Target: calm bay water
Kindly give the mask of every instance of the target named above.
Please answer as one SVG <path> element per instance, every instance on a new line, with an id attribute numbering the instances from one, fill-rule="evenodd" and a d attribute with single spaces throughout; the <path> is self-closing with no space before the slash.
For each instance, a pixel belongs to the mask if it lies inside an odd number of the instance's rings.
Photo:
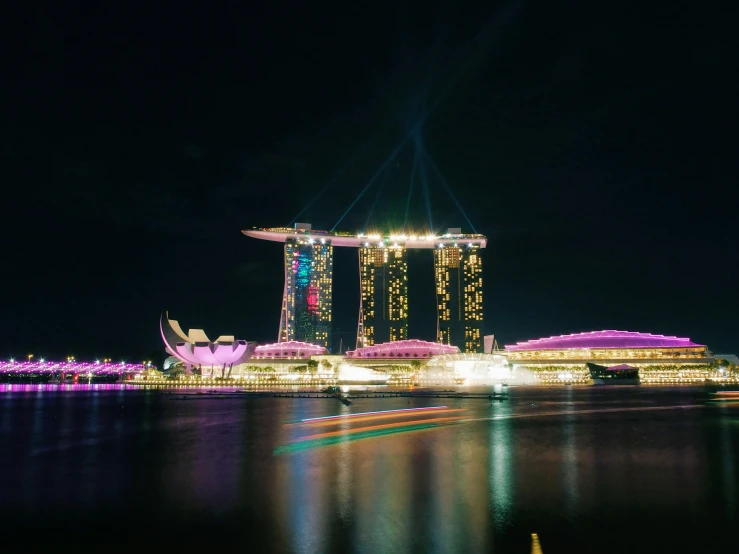
<path id="1" fill-rule="evenodd" d="M 739 406 L 709 404 L 705 388 L 601 387 L 511 388 L 509 400 L 501 402 L 476 399 L 356 399 L 350 407 L 328 399 L 182 397 L 182 391 L 104 388 L 67 390 L 17 386 L 0 389 L 0 516 L 6 536 L 24 536 L 37 547 L 75 547 L 82 551 L 125 550 L 147 546 L 222 548 L 227 551 L 284 552 L 478 552 L 529 553 L 531 532 L 538 532 L 544 552 L 695 552 L 722 547 L 734 549 L 739 515 Z M 301 419 L 352 413 L 448 405 L 447 409 L 376 418 L 356 418 L 350 423 L 294 423 Z"/>

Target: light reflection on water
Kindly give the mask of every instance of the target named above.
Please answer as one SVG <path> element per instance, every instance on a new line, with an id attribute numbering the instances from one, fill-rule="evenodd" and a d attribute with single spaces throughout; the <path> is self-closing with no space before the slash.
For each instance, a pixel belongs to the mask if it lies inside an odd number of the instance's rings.
<path id="1" fill-rule="evenodd" d="M 545 551 L 591 552 L 595 543 L 601 552 L 701 549 L 702 535 L 671 534 L 671 529 L 710 529 L 712 544 L 732 544 L 736 514 L 736 485 L 739 408 L 705 408 L 705 391 L 688 389 L 513 388 L 508 401 L 420 398 L 356 399 L 350 407 L 330 399 L 185 397 L 167 392 L 95 385 L 70 391 L 34 386 L 0 394 L 0 518 L 25 532 L 42 520 L 45 527 L 59 531 L 77 526 L 83 517 L 87 529 L 108 529 L 108 521 L 126 522 L 127 536 L 139 542 L 163 537 L 171 544 L 191 546 L 207 538 L 209 546 L 244 542 L 255 551 L 300 552 L 528 552 L 530 532 L 538 532 Z M 343 419 L 329 425 L 311 426 L 284 422 L 330 415 L 437 406 L 446 403 L 464 415 L 463 423 L 402 429 L 403 423 L 458 415 L 454 413 L 409 412 L 396 417 Z M 278 449 L 319 433 L 343 430 L 336 442 L 277 455 Z M 351 440 L 362 427 L 401 429 L 402 433 Z M 638 541 L 623 529 L 650 530 Z M 49 533 L 59 546 L 69 536 Z"/>
<path id="2" fill-rule="evenodd" d="M 493 508 L 493 517 L 496 528 L 503 530 L 509 519 L 514 497 L 514 471 L 513 464 L 514 446 L 510 419 L 501 419 L 489 422 L 490 474 L 489 485 Z M 501 403 L 492 403 L 492 417 L 501 417 L 511 415 L 508 406 Z"/>

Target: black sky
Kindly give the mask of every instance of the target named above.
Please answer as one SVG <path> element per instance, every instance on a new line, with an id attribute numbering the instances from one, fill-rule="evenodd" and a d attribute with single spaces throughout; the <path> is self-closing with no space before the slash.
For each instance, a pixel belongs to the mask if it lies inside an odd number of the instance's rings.
<path id="1" fill-rule="evenodd" d="M 24 8 L 8 17 L 0 173 L 5 193 L 1 355 L 144 357 L 161 348 L 157 325 L 162 308 L 186 326 L 263 342 L 276 338 L 282 283 L 280 246 L 242 237 L 240 228 L 286 225 L 323 189 L 299 220 L 330 229 L 412 127 L 427 113 L 418 135 L 476 229 L 489 237 L 485 260 L 485 328 L 503 344 L 548 335 L 600 329 L 623 329 L 689 336 L 717 351 L 738 351 L 737 236 L 737 46 L 733 14 L 717 3 L 532 2 L 401 2 L 295 6 L 293 2 L 135 5 L 67 2 Z M 415 149 L 411 139 L 338 227 L 353 231 L 363 228 L 376 198 L 371 219 L 379 229 L 402 222 Z M 335 262 L 335 340 L 354 341 L 358 293 L 355 252 L 338 251 Z M 430 257 L 415 252 L 411 257 L 411 336 L 433 340 L 433 287 Z M 428 174 L 433 226 L 469 226 L 438 180 Z M 427 209 L 417 183 L 409 219 L 419 228 L 427 221 Z"/>

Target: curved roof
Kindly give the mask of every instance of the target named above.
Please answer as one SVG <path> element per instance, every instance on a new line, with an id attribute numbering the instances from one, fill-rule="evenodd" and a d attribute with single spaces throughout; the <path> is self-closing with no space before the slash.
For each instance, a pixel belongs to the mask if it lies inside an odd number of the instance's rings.
<path id="1" fill-rule="evenodd" d="M 447 233 L 442 235 L 424 235 L 420 236 L 400 234 L 356 234 L 318 230 L 291 228 L 257 228 L 250 230 L 241 230 L 244 235 L 258 239 L 285 243 L 287 239 L 303 240 L 307 244 L 328 244 L 339 247 L 360 247 L 375 244 L 385 247 L 401 246 L 412 249 L 432 249 L 442 246 L 473 246 L 485 248 L 487 239 L 484 235 L 476 234 Z"/>
<path id="2" fill-rule="evenodd" d="M 459 347 L 415 339 L 406 340 L 384 343 L 374 345 L 360 348 L 346 353 L 346 357 L 363 358 L 393 358 L 397 357 L 406 358 L 428 358 L 436 355 L 445 354 L 453 354 L 459 352 Z"/>
<path id="3" fill-rule="evenodd" d="M 506 351 L 570 349 L 645 348 L 679 348 L 699 346 L 704 346 L 692 342 L 688 338 L 627 331 L 603 330 L 537 339 L 505 346 Z"/>
<path id="4" fill-rule="evenodd" d="M 215 343 L 210 341 L 205 333 L 199 329 L 190 329 L 186 335 L 176 320 L 169 319 L 167 311 L 160 316 L 160 334 L 168 352 L 184 362 L 195 365 L 215 365 L 238 364 L 249 358 L 250 352 L 248 342 L 244 340 L 235 340 L 233 336 L 221 336 Z"/>
<path id="5" fill-rule="evenodd" d="M 287 341 L 283 342 L 257 346 L 253 354 L 258 357 L 265 357 L 286 358 L 291 357 L 308 358 L 313 355 L 328 354 L 327 349 L 325 347 L 306 342 L 296 341 Z"/>

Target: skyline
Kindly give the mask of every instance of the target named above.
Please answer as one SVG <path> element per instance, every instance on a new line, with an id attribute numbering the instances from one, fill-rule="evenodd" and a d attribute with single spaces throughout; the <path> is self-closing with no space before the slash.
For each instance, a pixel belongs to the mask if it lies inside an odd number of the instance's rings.
<path id="1" fill-rule="evenodd" d="M 641 5 L 638 17 L 615 4 L 518 2 L 481 6 L 463 3 L 452 6 L 377 4 L 365 12 L 336 15 L 321 8 L 265 6 L 257 18 L 246 6 L 203 12 L 180 5 L 175 26 L 169 10 L 154 6 L 144 21 L 133 6 L 115 6 L 92 17 L 55 5 L 20 18 L 8 38 L 15 44 L 4 89 L 9 112 L 0 142 L 2 181 L 10 185 L 3 222 L 6 285 L 1 289 L 0 359 L 34 353 L 51 358 L 145 358 L 160 347 L 155 325 L 163 308 L 185 324 L 264 343 L 275 340 L 282 293 L 282 253 L 262 241 L 245 241 L 240 229 L 309 221 L 323 229 L 462 229 L 485 235 L 484 334 L 495 334 L 500 344 L 605 328 L 691 337 L 717 352 L 739 352 L 737 272 L 736 178 L 739 162 L 734 154 L 735 86 L 729 73 L 737 59 L 730 22 L 709 8 L 664 10 Z M 409 338 L 435 340 L 434 315 L 422 300 L 434 296 L 432 253 L 408 250 Z M 336 248 L 334 306 L 335 339 L 354 345 L 360 287 L 353 254 Z"/>

